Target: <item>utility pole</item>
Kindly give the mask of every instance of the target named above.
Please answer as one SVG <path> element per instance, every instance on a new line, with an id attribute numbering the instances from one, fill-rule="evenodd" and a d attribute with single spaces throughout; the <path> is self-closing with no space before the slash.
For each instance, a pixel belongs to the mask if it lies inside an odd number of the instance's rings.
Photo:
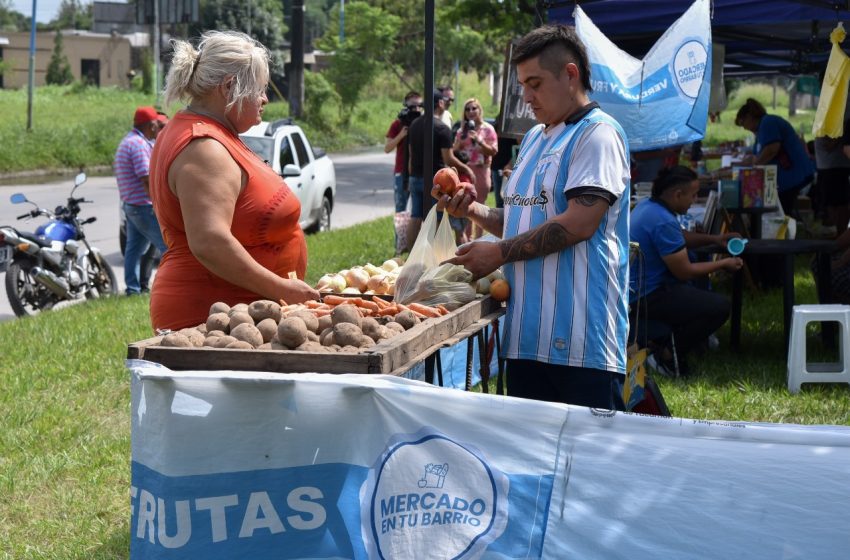
<path id="1" fill-rule="evenodd" d="M 289 85 L 289 93 L 290 115 L 295 118 L 301 118 L 303 114 L 304 90 L 304 15 L 305 11 L 304 0 L 293 0 L 292 5 L 291 55 Z"/>
<path id="2" fill-rule="evenodd" d="M 425 179 L 425 187 L 423 191 L 423 211 L 426 216 L 435 201 L 430 193 L 433 181 L 434 167 L 433 149 L 434 145 L 434 105 L 433 94 L 435 86 L 434 81 L 435 21 L 435 0 L 425 0 L 425 39 L 424 64 L 424 90 L 425 108 L 423 168 L 423 175 Z"/>
<path id="3" fill-rule="evenodd" d="M 155 106 L 159 107 L 160 95 L 160 12 L 160 0 L 153 0 L 153 41 L 154 75 L 155 102 Z"/>
<path id="4" fill-rule="evenodd" d="M 32 113 L 33 105 L 34 83 L 36 35 L 36 14 L 37 0 L 33 0 L 32 5 L 31 28 L 29 51 L 28 89 L 27 98 L 27 131 L 32 131 Z"/>
<path id="5" fill-rule="evenodd" d="M 345 7 L 344 4 L 344 0 L 340 0 L 339 23 L 339 41 L 341 45 L 344 41 L 345 36 L 344 29 L 344 23 L 345 19 L 344 14 Z"/>

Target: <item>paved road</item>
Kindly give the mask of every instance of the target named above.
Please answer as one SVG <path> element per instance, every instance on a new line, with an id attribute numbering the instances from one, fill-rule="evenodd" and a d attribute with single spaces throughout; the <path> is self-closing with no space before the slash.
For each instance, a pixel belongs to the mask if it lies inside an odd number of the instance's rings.
<path id="1" fill-rule="evenodd" d="M 335 164 L 337 179 L 337 199 L 332 216 L 332 229 L 338 229 L 392 214 L 394 210 L 392 169 L 395 155 L 371 151 L 362 153 L 329 155 Z M 118 237 L 118 196 L 114 178 L 110 177 L 90 177 L 86 183 L 77 190 L 76 195 L 95 201 L 82 207 L 81 218 L 95 216 L 99 219 L 85 228 L 90 243 L 100 249 L 114 269 L 118 278 L 120 292 L 124 291 L 123 272 L 123 259 L 120 252 Z M 23 229 L 32 230 L 43 222 L 43 218 L 29 222 L 17 221 L 15 217 L 26 212 L 29 207 L 25 205 L 11 205 L 8 197 L 13 193 L 21 192 L 42 207 L 51 208 L 64 203 L 73 185 L 73 176 L 60 181 L 43 184 L 19 184 L 0 186 L 0 224 L 13 224 Z M 14 318 L 3 287 L 0 291 L 0 321 Z M 4 287 L 5 273 L 0 273 L 0 285 Z"/>

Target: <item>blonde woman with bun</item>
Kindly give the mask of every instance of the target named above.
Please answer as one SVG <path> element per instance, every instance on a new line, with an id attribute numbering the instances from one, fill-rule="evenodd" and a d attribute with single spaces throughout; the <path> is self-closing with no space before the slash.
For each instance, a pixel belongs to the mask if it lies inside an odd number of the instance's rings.
<path id="1" fill-rule="evenodd" d="M 204 33 L 196 47 L 185 41 L 173 41 L 173 61 L 167 76 L 164 97 L 166 106 L 179 101 L 187 102 L 186 108 L 176 113 L 158 139 L 152 157 L 150 173 L 151 196 L 168 249 L 155 277 L 150 308 L 153 329 L 177 329 L 205 322 L 211 305 L 219 300 L 230 305 L 262 299 L 295 303 L 317 298 L 320 294 L 303 281 L 307 259 L 306 242 L 299 226 L 300 202 L 282 179 L 241 141 L 238 135 L 261 122 L 269 77 L 269 58 L 267 48 L 245 34 L 229 31 L 211 31 Z"/>

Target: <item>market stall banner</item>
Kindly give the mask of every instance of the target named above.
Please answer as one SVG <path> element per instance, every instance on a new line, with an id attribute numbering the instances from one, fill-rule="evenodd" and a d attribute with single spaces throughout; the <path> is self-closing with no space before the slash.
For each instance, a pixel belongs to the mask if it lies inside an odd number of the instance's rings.
<path id="1" fill-rule="evenodd" d="M 846 427 L 774 425 L 651 417 L 440 388 L 416 381 L 384 375 L 283 374 L 213 371 L 172 371 L 151 362 L 129 361 L 132 380 L 131 558 L 276 559 L 336 558 L 421 560 L 534 558 L 679 559 L 730 558 L 767 559 L 846 559 L 850 518 L 850 429 Z"/>
<path id="2" fill-rule="evenodd" d="M 637 59 L 619 48 L 601 32 L 580 7 L 576 6 L 574 14 L 576 31 L 586 47 L 591 67 L 591 98 L 618 121 L 626 133 L 631 151 L 643 151 L 680 145 L 702 139 L 706 130 L 711 83 L 712 54 L 710 10 L 710 0 L 696 0 L 690 7 L 662 36 L 642 59 Z"/>

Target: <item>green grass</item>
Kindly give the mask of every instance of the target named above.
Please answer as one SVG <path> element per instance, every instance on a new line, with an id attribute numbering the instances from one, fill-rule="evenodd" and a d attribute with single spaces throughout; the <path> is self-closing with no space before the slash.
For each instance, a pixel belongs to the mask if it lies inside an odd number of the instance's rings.
<path id="1" fill-rule="evenodd" d="M 149 337 L 148 297 L 104 299 L 33 318 L 0 322 L 0 558 L 79 559 L 93 560 L 126 558 L 129 544 L 128 490 L 130 481 L 129 377 L 123 365 L 127 343 Z M 668 405 L 677 417 L 813 424 L 850 424 L 850 390 L 844 385 L 805 386 L 801 394 L 792 397 L 785 388 L 785 359 L 783 350 L 781 290 L 745 294 L 742 351 L 738 355 L 729 351 L 728 328 L 721 330 L 721 347 L 691 364 L 701 375 L 681 380 L 657 379 Z M 379 263 L 393 255 L 391 219 L 386 218 L 345 229 L 308 237 L 309 256 L 308 280 L 314 282 L 323 273 L 367 262 Z M 815 292 L 805 259 L 799 259 L 795 285 L 798 303 L 815 303 Z"/>

